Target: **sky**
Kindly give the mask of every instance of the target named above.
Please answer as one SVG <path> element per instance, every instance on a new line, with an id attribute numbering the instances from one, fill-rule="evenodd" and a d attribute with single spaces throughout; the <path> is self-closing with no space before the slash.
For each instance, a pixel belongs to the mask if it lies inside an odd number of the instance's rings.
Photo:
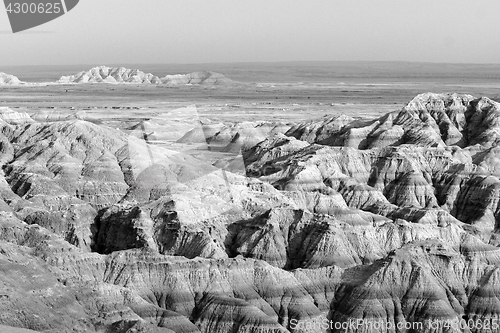
<path id="1" fill-rule="evenodd" d="M 182 63 L 308 61 L 397 61 L 475 63 L 500 63 L 500 45 L 498 41 L 500 1 L 495 0 L 254 0 L 81 0 L 79 4 L 64 16 L 23 33 L 12 34 L 6 11 L 0 7 L 0 66 L 89 64 L 93 65 L 143 63 L 159 64 Z"/>

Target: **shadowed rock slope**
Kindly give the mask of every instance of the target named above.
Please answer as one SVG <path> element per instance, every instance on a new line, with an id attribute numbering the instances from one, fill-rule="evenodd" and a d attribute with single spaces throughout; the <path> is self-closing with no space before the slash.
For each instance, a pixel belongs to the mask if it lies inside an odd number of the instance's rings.
<path id="1" fill-rule="evenodd" d="M 348 332 L 397 332 L 396 324 L 423 323 L 415 332 L 463 332 L 459 329 L 430 326 L 429 322 L 449 322 L 468 319 L 493 322 L 500 315 L 498 270 L 500 266 L 498 223 L 500 219 L 497 134 L 500 105 L 488 99 L 456 94 L 422 94 L 402 109 L 368 123 L 344 116 L 293 125 L 243 124 L 210 130 L 209 141 L 233 140 L 239 132 L 244 137 L 258 134 L 262 141 L 245 140 L 237 145 L 242 149 L 248 175 L 238 175 L 180 152 L 149 144 L 128 133 L 79 120 L 49 122 L 0 122 L 1 177 L 0 186 L 0 325 L 50 332 L 340 332 L 345 330 L 327 327 L 328 320 L 340 324 L 362 319 L 367 323 L 385 322 L 379 329 L 362 327 L 348 328 Z M 181 140 L 193 140 L 198 137 L 192 131 Z M 492 332 L 483 328 L 473 332 Z"/>

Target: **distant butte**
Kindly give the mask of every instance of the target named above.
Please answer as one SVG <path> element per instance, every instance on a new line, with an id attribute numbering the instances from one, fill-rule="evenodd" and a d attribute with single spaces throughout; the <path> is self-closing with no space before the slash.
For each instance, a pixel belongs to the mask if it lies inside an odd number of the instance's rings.
<path id="1" fill-rule="evenodd" d="M 24 83 L 18 79 L 16 76 L 11 75 L 1 72 L 0 73 L 0 85 L 18 85 Z"/>
<path id="2" fill-rule="evenodd" d="M 129 69 L 122 67 L 116 68 L 104 66 L 98 66 L 87 71 L 83 71 L 73 75 L 67 76 L 63 76 L 56 82 L 61 84 L 76 83 L 122 83 L 145 84 L 162 84 L 171 86 L 176 85 L 224 85 L 233 83 L 235 82 L 219 73 L 209 71 L 195 72 L 185 74 L 167 75 L 161 78 L 150 73 L 145 73 L 137 69 Z"/>

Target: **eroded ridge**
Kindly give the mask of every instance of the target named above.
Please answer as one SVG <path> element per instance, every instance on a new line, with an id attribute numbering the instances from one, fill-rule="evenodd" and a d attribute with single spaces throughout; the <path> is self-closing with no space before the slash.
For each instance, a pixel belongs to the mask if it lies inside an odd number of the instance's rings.
<path id="1" fill-rule="evenodd" d="M 498 153 L 500 104 L 492 100 L 463 94 L 420 94 L 401 109 L 369 122 L 341 116 L 296 124 L 254 122 L 227 125 L 200 121 L 184 133 L 160 133 L 168 127 L 168 118 L 152 119 L 122 131 L 80 119 L 43 122 L 9 109 L 0 110 L 0 143 L 2 170 L 0 178 L 0 284 L 0 324 L 48 332 L 326 332 L 324 322 L 346 323 L 357 319 L 390 323 L 379 330 L 358 328 L 349 332 L 395 332 L 396 323 L 469 321 L 495 323 L 500 311 L 498 227 L 500 194 Z M 175 150 L 166 141 L 195 144 L 227 154 L 225 159 L 207 162 L 188 151 Z M 423 325 L 422 332 L 463 332 L 459 329 Z M 474 328 L 473 332 L 492 332 L 489 328 Z"/>

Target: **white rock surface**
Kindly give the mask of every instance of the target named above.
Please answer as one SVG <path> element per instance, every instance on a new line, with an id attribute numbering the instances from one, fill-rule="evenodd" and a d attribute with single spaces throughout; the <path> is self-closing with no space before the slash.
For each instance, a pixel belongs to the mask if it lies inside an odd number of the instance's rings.
<path id="1" fill-rule="evenodd" d="M 152 74 L 143 72 L 136 69 L 127 69 L 123 67 L 115 68 L 104 66 L 98 66 L 100 67 L 95 67 L 87 71 L 83 71 L 71 76 L 62 76 L 56 83 L 130 83 L 153 84 L 161 83 L 158 77 Z"/>
<path id="2" fill-rule="evenodd" d="M 31 122 L 34 122 L 27 113 L 23 112 L 18 112 L 11 109 L 7 107 L 0 107 L 0 119 L 10 124 L 19 124 Z"/>
<path id="3" fill-rule="evenodd" d="M 11 75 L 1 72 L 0 73 L 0 85 L 18 85 L 22 83 L 16 76 Z"/>
<path id="4" fill-rule="evenodd" d="M 218 73 L 208 71 L 183 74 L 168 75 L 162 78 L 150 73 L 145 73 L 136 69 L 129 69 L 122 67 L 116 68 L 104 66 L 98 66 L 87 71 L 83 71 L 73 75 L 67 76 L 62 76 L 56 83 L 62 84 L 75 83 L 124 83 L 147 84 L 163 84 L 172 86 L 177 85 L 223 85 L 232 83 L 233 81 Z"/>

